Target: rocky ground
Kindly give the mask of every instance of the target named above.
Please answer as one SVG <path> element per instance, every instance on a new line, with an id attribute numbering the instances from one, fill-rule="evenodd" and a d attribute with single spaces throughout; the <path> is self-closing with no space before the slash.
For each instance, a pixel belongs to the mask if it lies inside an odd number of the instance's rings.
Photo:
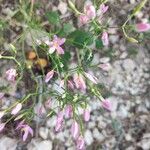
<path id="1" fill-rule="evenodd" d="M 124 39 L 120 36 L 120 32 L 115 29 L 109 29 L 110 36 L 111 50 L 113 50 L 113 57 L 109 55 L 105 56 L 99 53 L 95 53 L 93 63 L 94 64 L 101 62 L 110 64 L 110 69 L 106 71 L 100 69 L 93 72 L 99 79 L 99 80 L 105 87 L 108 92 L 106 93 L 107 97 L 111 100 L 113 107 L 113 111 L 110 113 L 99 109 L 100 105 L 98 101 L 94 100 L 94 99 L 90 101 L 91 111 L 91 117 L 90 122 L 86 123 L 85 130 L 85 141 L 87 146 L 87 150 L 150 150 L 150 72 L 150 47 L 149 43 L 142 44 L 136 45 L 131 44 L 127 44 Z M 56 117 L 54 116 L 46 120 L 41 124 L 37 126 L 37 133 L 35 137 L 30 141 L 24 143 L 18 138 L 13 137 L 9 134 L 5 135 L 1 134 L 0 139 L 0 150 L 71 150 L 75 150 L 75 146 L 70 135 L 69 128 L 72 120 L 68 120 L 66 123 L 65 129 L 61 132 L 56 135 L 53 131 Z M 118 21 L 121 16 L 126 16 L 126 12 L 130 11 L 138 3 L 134 0 L 130 0 L 128 3 L 123 0 L 119 0 L 117 4 L 111 0 L 110 3 L 112 6 L 111 10 L 114 11 L 114 15 L 119 15 L 115 21 L 112 14 L 112 19 L 111 24 L 115 26 L 115 22 L 121 23 L 124 20 Z M 66 7 L 66 2 L 59 1 L 53 9 L 59 9 L 63 19 L 63 17 L 70 15 Z M 149 4 L 137 17 L 140 22 L 142 19 L 149 20 L 150 18 L 148 14 L 150 6 Z M 11 11 L 11 8 L 3 6 L 3 11 L 7 12 L 7 13 Z M 122 10 L 115 10 L 120 5 L 118 4 L 122 4 Z M 2 77 L 0 80 L 0 84 L 6 84 Z M 0 62 L 0 68 L 5 69 L 1 67 L 7 62 Z M 11 97 L 5 104 L 6 105 L 11 101 Z M 7 42 L 5 42 L 4 46 L 7 50 Z M 15 90 L 13 85 L 12 89 Z"/>

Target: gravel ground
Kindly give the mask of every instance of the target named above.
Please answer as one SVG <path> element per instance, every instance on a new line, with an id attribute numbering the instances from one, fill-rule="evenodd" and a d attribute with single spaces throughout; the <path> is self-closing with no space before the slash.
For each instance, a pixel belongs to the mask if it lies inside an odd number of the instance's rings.
<path id="1" fill-rule="evenodd" d="M 136 45 L 128 43 L 127 44 L 121 34 L 121 32 L 116 29 L 109 29 L 111 49 L 113 51 L 112 56 L 99 53 L 95 53 L 93 61 L 93 65 L 98 62 L 107 63 L 111 66 L 107 72 L 101 69 L 97 70 L 93 70 L 94 74 L 98 77 L 100 83 L 105 86 L 106 92 L 106 96 L 111 100 L 113 108 L 112 113 L 101 111 L 99 102 L 93 99 L 90 103 L 91 115 L 90 122 L 86 123 L 85 132 L 85 141 L 87 146 L 87 150 L 150 150 L 150 76 L 150 45 L 147 43 Z M 23 143 L 20 139 L 9 134 L 0 134 L 0 150 L 71 150 L 75 150 L 75 146 L 70 135 L 69 128 L 73 120 L 67 120 L 65 128 L 62 132 L 56 134 L 52 131 L 55 124 L 55 115 L 53 117 L 43 121 L 42 123 L 36 122 L 37 130 L 36 128 L 37 135 L 32 139 L 26 143 Z M 115 26 L 117 21 L 118 25 L 123 23 L 127 13 L 131 11 L 139 1 L 131 0 L 128 3 L 123 0 L 110 0 L 109 4 L 113 13 L 110 17 L 110 24 Z M 59 10 L 62 18 L 69 17 L 70 13 L 68 12 L 66 3 L 62 1 L 56 1 L 53 7 L 54 10 Z M 150 20 L 150 3 L 148 3 L 144 10 L 137 15 L 137 21 L 145 21 Z M 13 95 L 17 90 L 14 84 L 8 92 L 11 96 L 2 100 L 3 107 L 6 107 L 16 99 Z M 9 5 L 9 1 L 1 5 L 1 11 L 8 16 L 10 15 L 14 8 L 15 4 Z M 8 40 L 4 42 L 2 46 L 7 50 L 9 40 L 13 39 L 18 33 L 11 29 L 8 34 L 12 36 Z M 2 60 L 0 63 L 1 72 L 4 72 L 10 64 L 7 64 L 7 66 L 3 67 L 7 62 Z M 1 73 L 0 82 L 0 86 L 8 84 Z M 18 97 L 24 94 L 24 90 L 18 92 Z M 51 8 L 51 2 L 49 2 L 45 9 Z M 77 0 L 79 8 L 81 2 Z M 122 6 L 122 11 L 118 10 L 120 6 Z M 23 88 L 24 83 L 22 83 Z"/>

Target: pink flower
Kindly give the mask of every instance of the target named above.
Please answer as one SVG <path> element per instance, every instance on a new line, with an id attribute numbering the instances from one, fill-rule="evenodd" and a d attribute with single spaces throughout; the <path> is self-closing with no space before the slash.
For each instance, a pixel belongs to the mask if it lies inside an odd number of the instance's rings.
<path id="1" fill-rule="evenodd" d="M 4 97 L 4 93 L 0 92 L 0 100 Z"/>
<path id="2" fill-rule="evenodd" d="M 70 80 L 68 80 L 68 88 L 72 89 L 73 90 L 74 89 L 74 85 L 72 81 Z"/>
<path id="3" fill-rule="evenodd" d="M 104 46 L 108 46 L 109 43 L 108 34 L 107 32 L 103 32 L 102 35 L 101 39 Z"/>
<path id="4" fill-rule="evenodd" d="M 63 120 L 64 114 L 62 111 L 60 111 L 57 116 L 56 124 L 55 129 L 56 132 L 59 132 L 62 128 L 63 124 Z"/>
<path id="5" fill-rule="evenodd" d="M 82 75 L 80 74 L 75 74 L 74 77 L 74 82 L 77 89 L 80 89 L 84 91 L 86 90 L 86 85 Z"/>
<path id="6" fill-rule="evenodd" d="M 111 69 L 111 65 L 108 63 L 104 63 L 106 64 L 101 64 L 97 67 L 99 67 L 105 71 L 109 71 Z"/>
<path id="7" fill-rule="evenodd" d="M 24 132 L 23 137 L 23 141 L 26 141 L 27 138 L 30 133 L 33 138 L 33 130 L 30 126 L 26 124 L 27 125 L 23 125 L 21 131 L 23 131 Z"/>
<path id="8" fill-rule="evenodd" d="M 65 116 L 68 118 L 70 118 L 72 114 L 72 105 L 67 105 L 65 109 Z"/>
<path id="9" fill-rule="evenodd" d="M 18 130 L 22 128 L 23 126 L 24 128 L 24 120 L 23 120 L 20 122 L 19 123 L 16 128 L 15 130 Z"/>
<path id="10" fill-rule="evenodd" d="M 51 98 L 49 98 L 45 103 L 45 107 L 47 108 L 51 108 L 51 101 L 52 103 Z"/>
<path id="11" fill-rule="evenodd" d="M 79 126 L 77 122 L 75 121 L 74 121 L 71 127 L 71 133 L 74 139 L 78 138 L 79 134 Z"/>
<path id="12" fill-rule="evenodd" d="M 89 18 L 85 15 L 80 15 L 79 17 L 79 21 L 81 25 L 87 24 L 87 23 L 89 20 Z"/>
<path id="13" fill-rule="evenodd" d="M 86 15 L 89 19 L 92 19 L 96 17 L 96 11 L 94 6 L 90 4 L 89 3 L 86 7 L 85 5 L 84 11 Z"/>
<path id="14" fill-rule="evenodd" d="M 0 132 L 3 130 L 6 124 L 4 123 L 0 123 Z"/>
<path id="15" fill-rule="evenodd" d="M 50 49 L 49 47 L 49 53 L 51 54 L 56 50 L 58 54 L 64 54 L 64 51 L 62 47 L 60 46 L 63 45 L 65 43 L 66 39 L 64 38 L 58 38 L 55 34 L 52 42 L 51 41 L 49 45 Z"/>
<path id="16" fill-rule="evenodd" d="M 0 119 L 4 116 L 5 112 L 4 111 L 0 111 Z"/>
<path id="17" fill-rule="evenodd" d="M 9 81 L 13 81 L 11 82 L 15 81 L 16 75 L 17 77 L 16 71 L 17 70 L 12 68 L 6 71 L 6 79 Z"/>
<path id="18" fill-rule="evenodd" d="M 146 23 L 138 23 L 137 25 L 136 23 L 135 29 L 136 27 L 136 31 L 141 32 L 145 32 L 149 30 L 150 30 L 150 24 Z"/>
<path id="19" fill-rule="evenodd" d="M 83 115 L 84 119 L 86 122 L 90 120 L 90 111 L 87 109 L 85 109 Z"/>
<path id="20" fill-rule="evenodd" d="M 16 115 L 21 109 L 22 108 L 22 104 L 20 103 L 18 103 L 13 109 L 11 113 L 12 115 Z"/>
<path id="21" fill-rule="evenodd" d="M 45 82 L 48 83 L 51 78 L 52 78 L 54 74 L 54 70 L 52 70 L 48 72 L 45 77 Z"/>
<path id="22" fill-rule="evenodd" d="M 76 144 L 77 150 L 81 150 L 85 149 L 85 142 L 82 136 L 79 136 L 77 140 L 76 139 Z"/>
<path id="23" fill-rule="evenodd" d="M 94 76 L 90 74 L 85 72 L 85 76 L 95 84 L 97 84 L 98 79 Z"/>
<path id="24" fill-rule="evenodd" d="M 102 14 L 104 14 L 106 11 L 107 13 L 107 11 L 109 7 L 110 6 L 105 6 L 105 4 L 101 4 L 99 10 L 101 13 Z"/>
<path id="25" fill-rule="evenodd" d="M 112 108 L 111 104 L 109 100 L 106 100 L 102 101 L 102 107 L 108 110 L 109 111 L 113 110 L 112 109 Z"/>

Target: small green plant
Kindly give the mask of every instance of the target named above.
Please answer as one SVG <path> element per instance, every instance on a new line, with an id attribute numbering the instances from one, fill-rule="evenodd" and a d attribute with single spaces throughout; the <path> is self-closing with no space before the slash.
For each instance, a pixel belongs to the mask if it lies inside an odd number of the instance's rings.
<path id="1" fill-rule="evenodd" d="M 15 83 L 19 88 L 20 82 L 31 82 L 31 86 L 27 88 L 24 96 L 16 100 L 16 102 L 0 112 L 0 118 L 2 122 L 0 125 L 0 130 L 1 132 L 11 120 L 18 123 L 16 129 L 23 131 L 23 141 L 27 140 L 29 133 L 32 137 L 34 135 L 33 130 L 29 125 L 32 124 L 33 119 L 35 116 L 40 117 L 50 117 L 54 115 L 57 115 L 55 130 L 58 133 L 63 127 L 65 118 L 73 118 L 73 122 L 71 128 L 71 134 L 76 141 L 78 150 L 84 148 L 83 128 L 84 130 L 83 122 L 89 121 L 90 117 L 90 111 L 88 107 L 89 98 L 92 100 L 95 96 L 100 102 L 102 107 L 111 112 L 111 102 L 103 97 L 101 93 L 101 87 L 99 81 L 91 71 L 94 68 L 98 67 L 106 71 L 110 68 L 109 64 L 92 64 L 94 50 L 98 52 L 113 56 L 110 53 L 101 51 L 102 47 L 109 47 L 109 35 L 107 31 L 109 27 L 105 14 L 109 12 L 109 6 L 106 5 L 107 0 L 100 0 L 98 1 L 94 0 L 93 3 L 85 4 L 84 11 L 79 11 L 71 0 L 68 0 L 68 5 L 69 9 L 75 16 L 77 20 L 77 25 L 76 29 L 71 23 L 64 23 L 61 19 L 57 11 L 49 11 L 40 17 L 35 13 L 39 6 L 34 0 L 28 1 L 20 0 L 17 9 L 11 17 L 18 22 L 22 22 L 21 32 L 18 36 L 10 45 L 10 51 L 6 53 L 3 49 L 0 54 L 0 60 L 5 59 L 9 61 L 13 61 L 16 65 L 16 67 L 10 67 L 5 74 L 5 78 L 11 83 Z M 136 8 L 126 21 L 121 27 L 126 38 L 131 42 L 137 42 L 137 40 L 132 37 L 128 36 L 126 30 L 128 21 L 138 12 L 142 9 L 147 0 L 143 0 Z M 133 24 L 131 27 L 135 27 L 136 31 L 140 32 L 144 32 L 150 29 L 150 24 L 141 23 L 134 26 Z M 2 30 L 4 26 L 8 24 L 9 20 L 3 18 L 3 21 L 0 21 L 0 30 Z M 83 120 L 79 115 L 79 108 L 83 108 Z M 0 100 L 7 92 L 4 88 L 0 95 Z M 30 51 L 26 51 L 26 45 L 30 45 Z M 95 49 L 93 50 L 90 46 L 95 44 Z M 36 112 L 34 108 L 38 106 Z M 28 37 L 28 41 L 24 40 Z M 55 102 L 55 106 L 51 104 Z M 3 119 L 5 115 L 7 119 Z"/>

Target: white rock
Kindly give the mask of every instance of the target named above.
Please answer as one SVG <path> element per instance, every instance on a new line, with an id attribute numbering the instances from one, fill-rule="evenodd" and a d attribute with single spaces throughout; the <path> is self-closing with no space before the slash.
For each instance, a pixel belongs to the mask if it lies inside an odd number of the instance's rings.
<path id="1" fill-rule="evenodd" d="M 111 60 L 110 59 L 109 57 L 102 57 L 104 58 L 100 58 L 100 62 L 103 63 L 107 63 Z"/>
<path id="2" fill-rule="evenodd" d="M 127 52 L 123 52 L 120 56 L 121 59 L 125 59 L 128 55 L 128 53 Z"/>
<path id="3" fill-rule="evenodd" d="M 8 137 L 3 136 L 0 140 L 0 150 L 16 150 L 17 146 L 17 141 L 14 139 L 12 139 Z"/>
<path id="4" fill-rule="evenodd" d="M 52 150 L 52 142 L 49 140 L 40 141 L 39 139 L 32 139 L 32 141 L 28 144 L 27 149 L 30 150 Z"/>
<path id="5" fill-rule="evenodd" d="M 120 116 L 122 118 L 126 118 L 128 116 L 128 112 L 126 108 L 124 107 L 126 106 L 121 105 L 118 112 L 118 116 Z"/>
<path id="6" fill-rule="evenodd" d="M 103 134 L 102 135 L 96 127 L 93 131 L 93 137 L 100 142 L 101 140 L 102 142 L 105 138 Z"/>
<path id="7" fill-rule="evenodd" d="M 93 138 L 92 134 L 90 130 L 86 130 L 85 135 L 84 133 L 84 138 L 87 145 L 91 145 L 93 142 Z"/>
<path id="8" fill-rule="evenodd" d="M 54 117 L 49 118 L 46 123 L 46 125 L 48 128 L 52 128 L 55 127 L 56 123 L 56 116 L 52 116 Z"/>
<path id="9" fill-rule="evenodd" d="M 110 35 L 109 38 L 112 44 L 113 43 L 114 44 L 118 42 L 119 38 L 119 36 L 117 35 Z"/>
<path id="10" fill-rule="evenodd" d="M 130 134 L 126 134 L 125 137 L 125 138 L 127 141 L 131 141 L 132 139 L 131 135 Z"/>
<path id="11" fill-rule="evenodd" d="M 62 132 L 60 132 L 56 134 L 56 138 L 60 140 L 61 141 L 65 142 L 64 133 Z"/>
<path id="12" fill-rule="evenodd" d="M 67 3 L 60 1 L 58 7 L 59 12 L 60 11 L 62 15 L 66 14 L 67 10 Z"/>
<path id="13" fill-rule="evenodd" d="M 149 150 L 150 146 L 150 139 L 144 139 L 140 142 L 136 144 L 144 149 L 142 150 Z"/>
<path id="14" fill-rule="evenodd" d="M 96 125 L 94 121 L 88 123 L 88 128 L 91 129 L 95 127 Z"/>
<path id="15" fill-rule="evenodd" d="M 48 137 L 48 132 L 49 132 L 48 128 L 40 127 L 39 131 L 39 135 L 44 139 L 47 139 Z"/>
<path id="16" fill-rule="evenodd" d="M 123 64 L 122 64 L 124 69 L 129 72 L 134 70 L 136 66 L 135 62 L 133 60 L 129 59 L 125 59 L 123 62 Z"/>

